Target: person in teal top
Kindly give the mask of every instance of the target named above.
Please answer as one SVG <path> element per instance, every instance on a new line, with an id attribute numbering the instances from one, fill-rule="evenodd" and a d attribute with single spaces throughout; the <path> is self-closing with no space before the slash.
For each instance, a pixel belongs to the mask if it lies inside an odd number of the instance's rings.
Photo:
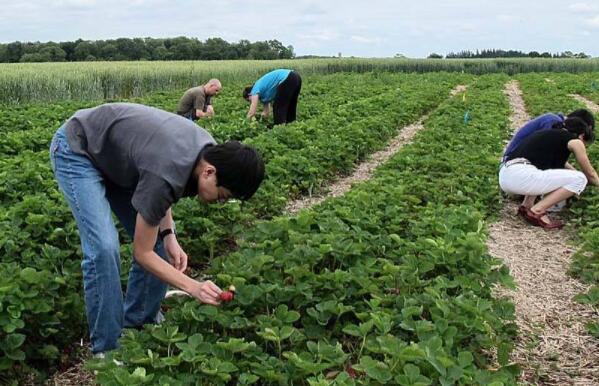
<path id="1" fill-rule="evenodd" d="M 301 78 L 297 72 L 287 69 L 276 69 L 262 76 L 255 84 L 245 87 L 243 91 L 243 98 L 250 102 L 250 107 L 246 117 L 252 119 L 255 115 L 259 101 L 264 107 L 262 114 L 262 118 L 267 118 L 270 111 L 270 105 L 273 105 L 274 124 L 283 124 L 293 122 L 296 118 L 298 97 L 301 90 Z"/>

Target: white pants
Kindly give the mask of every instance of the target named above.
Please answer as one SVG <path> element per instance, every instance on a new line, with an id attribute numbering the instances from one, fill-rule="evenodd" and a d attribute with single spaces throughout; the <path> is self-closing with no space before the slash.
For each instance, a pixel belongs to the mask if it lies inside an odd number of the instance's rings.
<path id="1" fill-rule="evenodd" d="M 568 169 L 556 169 L 540 170 L 530 164 L 514 164 L 507 166 L 502 166 L 499 172 L 499 184 L 501 189 L 508 194 L 512 194 L 534 196 L 546 194 L 554 191 L 560 188 L 563 188 L 578 195 L 582 193 L 587 184 L 587 177 L 581 172 Z"/>

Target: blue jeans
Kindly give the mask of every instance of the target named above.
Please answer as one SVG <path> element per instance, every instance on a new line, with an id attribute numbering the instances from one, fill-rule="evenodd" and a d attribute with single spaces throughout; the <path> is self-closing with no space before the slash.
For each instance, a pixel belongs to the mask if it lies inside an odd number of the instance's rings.
<path id="1" fill-rule="evenodd" d="M 122 328 L 137 327 L 147 323 L 154 323 L 168 285 L 146 271 L 134 260 L 129 274 L 126 294 L 124 300 L 120 280 L 120 261 L 118 233 L 112 216 L 113 212 L 133 240 L 136 218 L 137 214 L 131 203 L 133 192 L 116 186 L 107 181 L 86 156 L 73 153 L 68 143 L 63 125 L 54 135 L 50 148 L 50 158 L 56 180 L 70 207 L 78 225 L 83 255 L 82 266 L 86 309 L 93 353 L 108 351 L 117 347 Z M 166 254 L 160 240 L 155 247 L 155 252 L 166 260 Z"/>

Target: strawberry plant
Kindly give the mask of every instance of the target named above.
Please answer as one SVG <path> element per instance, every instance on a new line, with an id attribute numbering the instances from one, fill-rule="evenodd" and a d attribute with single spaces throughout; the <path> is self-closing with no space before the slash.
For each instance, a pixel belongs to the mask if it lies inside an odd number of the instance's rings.
<path id="1" fill-rule="evenodd" d="M 127 332 L 120 350 L 114 353 L 130 373 L 139 366 L 156 379 L 175 384 L 210 382 L 217 384 L 258 382 L 262 384 L 413 384 L 514 384 L 516 371 L 507 361 L 514 333 L 513 305 L 491 296 L 494 283 L 510 283 L 506 269 L 486 253 L 484 221 L 498 206 L 495 162 L 501 150 L 501 139 L 506 135 L 508 108 L 501 91 L 506 77 L 480 77 L 470 91 L 472 120 L 465 126 L 461 102 L 450 99 L 432 114 L 423 133 L 377 173 L 376 178 L 355 188 L 349 194 L 292 217 L 276 217 L 245 230 L 237 252 L 213 259 L 210 270 L 218 281 L 235 283 L 238 290 L 234 307 L 214 308 L 189 301 L 169 311 L 165 324 Z M 113 383 L 118 373 L 108 360 L 93 365 L 102 383 Z M 479 150 L 464 161 L 463 147 L 476 145 Z M 174 347 L 163 339 L 172 335 L 174 325 L 178 327 Z M 487 352 L 497 350 L 499 363 L 492 364 Z M 237 353 L 229 349 L 232 338 L 243 347 Z M 431 173 L 436 183 L 429 182 Z"/>
<path id="2" fill-rule="evenodd" d="M 325 98 L 320 91 L 311 92 L 308 86 L 301 107 L 306 108 L 307 118 L 288 126 L 277 126 L 268 132 L 263 123 L 240 123 L 237 117 L 248 107 L 232 89 L 230 96 L 223 95 L 215 100 L 216 107 L 224 112 L 212 121 L 202 122 L 221 140 L 229 138 L 243 138 L 265 152 L 269 178 L 259 192 L 260 197 L 242 207 L 239 203 L 202 207 L 192 200 L 183 200 L 174 208 L 182 243 L 191 256 L 208 256 L 212 259 L 238 247 L 234 239 L 258 218 L 269 218 L 279 213 L 290 197 L 320 191 L 327 180 L 350 171 L 354 164 L 382 146 L 384 141 L 394 135 L 397 127 L 411 122 L 447 98 L 448 91 L 463 75 L 437 74 L 424 75 L 387 74 L 369 75 L 339 74 L 329 77 L 317 77 L 314 84 L 328 92 Z M 21 110 L 31 112 L 40 120 L 29 126 L 13 127 L 9 124 L 4 127 L 10 135 L 1 141 L 6 156 L 0 165 L 0 179 L 3 183 L 0 192 L 0 205 L 5 209 L 0 216 L 2 264 L 14 264 L 52 273 L 63 285 L 56 288 L 41 280 L 41 285 L 49 287 L 44 292 L 62 324 L 74 326 L 65 330 L 46 329 L 41 336 L 17 322 L 38 317 L 28 307 L 14 317 L 17 328 L 11 334 L 18 334 L 9 349 L 26 336 L 20 347 L 26 356 L 14 355 L 10 366 L 4 368 L 13 378 L 34 368 L 51 370 L 66 359 L 61 350 L 84 334 L 79 244 L 76 227 L 69 211 L 55 185 L 48 165 L 47 144 L 59 121 L 84 104 L 70 103 L 56 105 L 57 116 L 45 109 Z M 286 290 L 282 284 L 259 285 L 253 283 L 240 287 L 232 306 L 231 315 L 220 316 L 213 321 L 220 328 L 244 329 L 256 323 L 238 311 L 237 303 L 244 307 L 263 297 L 271 302 L 283 293 L 289 299 L 310 303 L 310 290 L 305 284 L 301 294 Z M 258 370 L 239 374 L 240 382 L 250 382 L 258 373 L 267 379 L 281 379 L 280 359 L 294 342 L 305 340 L 303 333 L 291 326 L 272 323 L 264 325 L 260 339 L 277 353 L 262 359 Z M 137 101 L 172 110 L 180 93 L 161 93 Z M 322 268 L 316 260 L 314 269 L 340 267 L 342 256 L 331 250 Z M 366 79 L 378 95 L 358 94 L 360 79 Z M 131 252 L 125 243 L 122 248 L 124 283 Z M 330 239 L 316 250 L 323 251 L 341 247 L 339 240 Z M 40 362 L 31 347 L 49 347 Z M 363 243 L 351 243 L 354 258 L 359 258 Z M 203 319 L 206 315 L 188 310 L 188 317 Z M 318 322 L 307 321 L 314 325 L 313 336 L 320 328 Z M 345 312 L 331 318 L 344 319 L 349 314 Z M 329 312 L 326 308 L 310 305 L 320 312 Z M 126 243 L 128 236 L 120 229 L 121 238 Z M 204 369 L 212 373 L 214 363 Z M 295 169 L 291 175 L 288 169 L 292 164 Z M 266 258 L 263 262 L 265 267 L 271 264 Z M 120 370 L 118 376 L 128 379 Z M 23 119 L 16 113 L 16 120 Z"/>

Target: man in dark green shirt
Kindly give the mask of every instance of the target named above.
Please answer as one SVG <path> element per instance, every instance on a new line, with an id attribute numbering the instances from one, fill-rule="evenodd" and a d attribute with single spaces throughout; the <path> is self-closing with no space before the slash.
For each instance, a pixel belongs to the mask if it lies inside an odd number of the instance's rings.
<path id="1" fill-rule="evenodd" d="M 57 181 L 75 217 L 79 230 L 83 255 L 82 263 L 86 308 L 93 353 L 98 354 L 116 348 L 123 327 L 136 327 L 155 322 L 168 284 L 183 290 L 201 302 L 218 305 L 221 289 L 210 281 L 199 282 L 185 275 L 188 257 L 178 242 L 175 234 L 171 206 L 183 197 L 196 196 L 203 202 L 223 201 L 229 198 L 250 199 L 264 178 L 264 164 L 259 154 L 252 148 L 235 141 L 217 145 L 209 133 L 183 117 L 147 106 L 125 103 L 112 103 L 78 111 L 55 133 L 50 150 L 51 163 Z M 114 213 L 133 240 L 134 261 L 130 271 L 126 295 L 121 294 L 119 240 L 112 213 Z"/>
<path id="2" fill-rule="evenodd" d="M 200 119 L 214 116 L 214 110 L 211 101 L 211 97 L 218 95 L 222 88 L 221 82 L 217 79 L 211 79 L 206 84 L 188 89 L 181 98 L 176 113 L 194 121 Z"/>

